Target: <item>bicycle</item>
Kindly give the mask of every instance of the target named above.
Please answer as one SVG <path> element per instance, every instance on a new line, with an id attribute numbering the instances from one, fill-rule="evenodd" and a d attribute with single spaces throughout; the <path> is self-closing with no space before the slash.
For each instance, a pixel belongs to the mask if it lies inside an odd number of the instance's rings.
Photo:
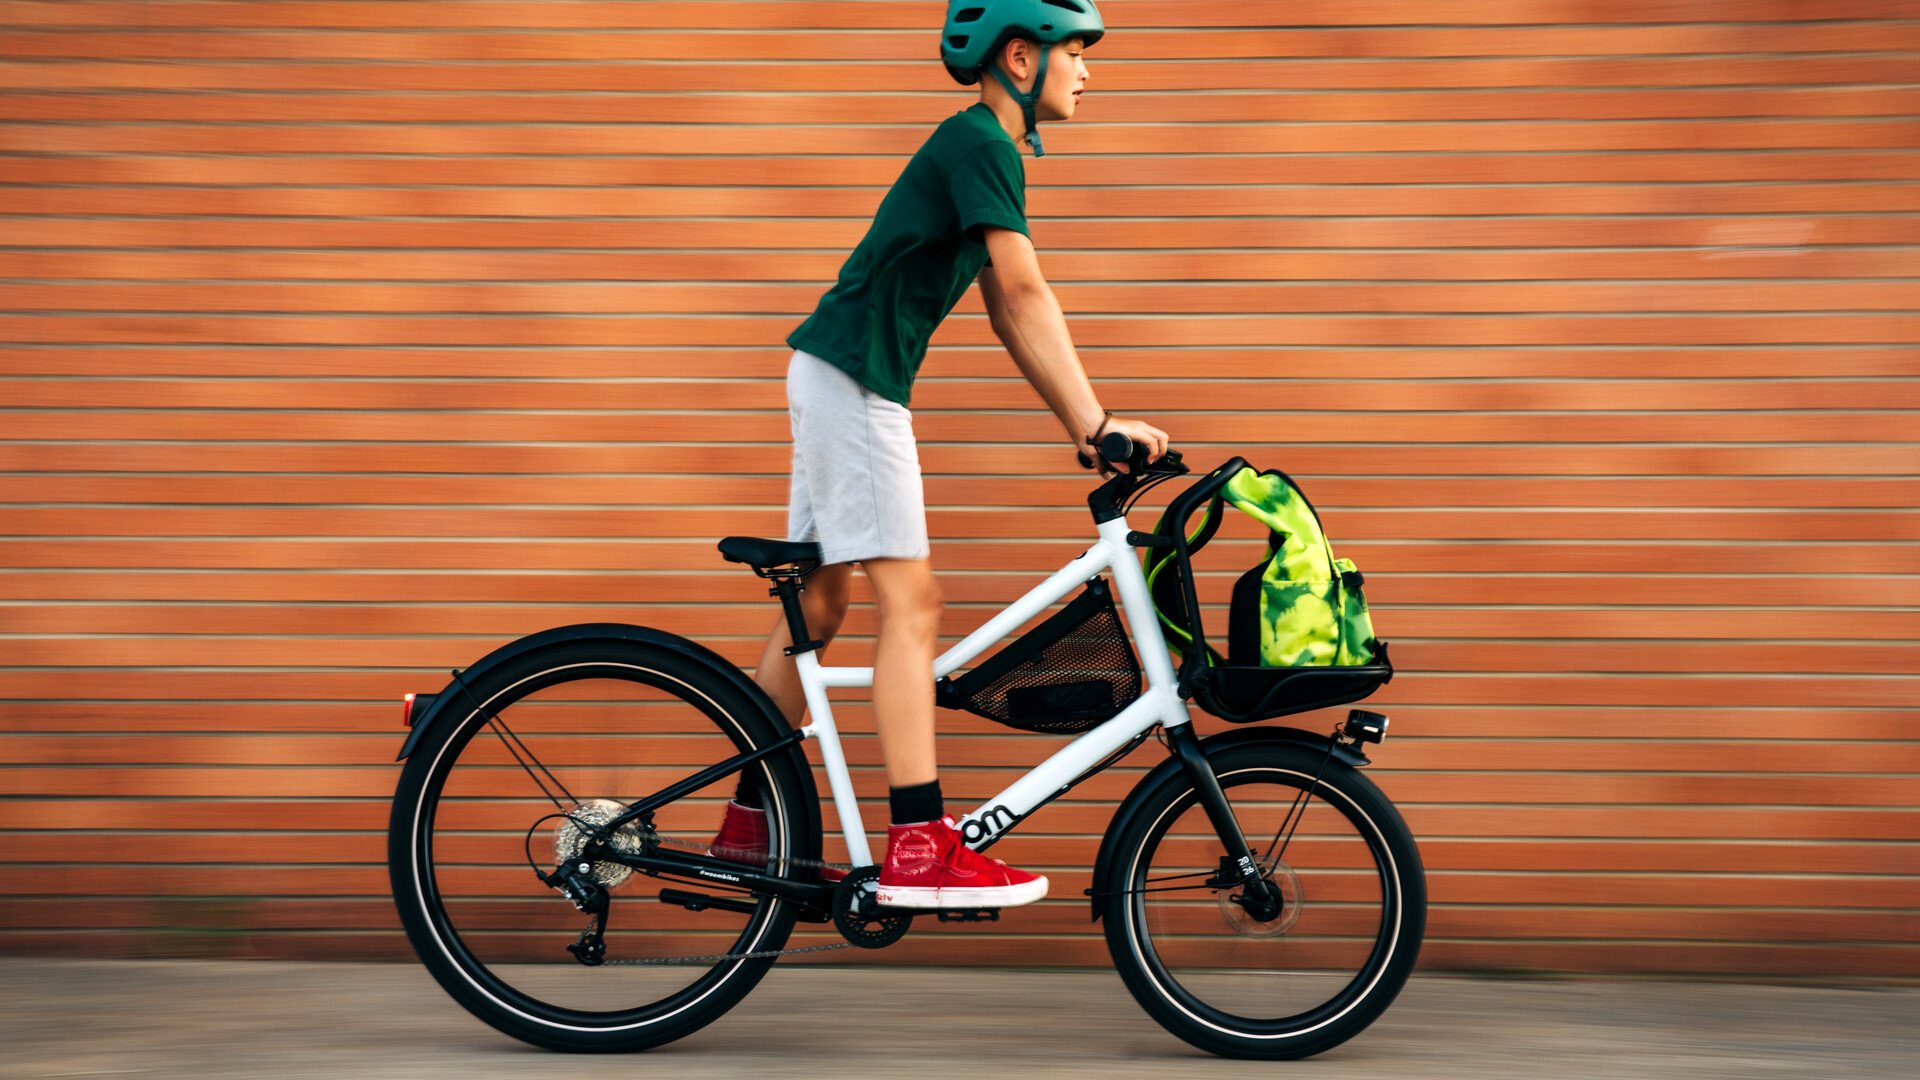
<path id="1" fill-rule="evenodd" d="M 510 642 L 461 671 L 439 693 L 406 695 L 407 741 L 389 829 L 389 867 L 402 924 L 413 947 L 444 990 L 482 1021 L 528 1043 L 569 1052 L 652 1048 L 701 1029 L 741 1000 L 782 954 L 892 945 L 909 932 L 915 913 L 875 905 L 875 864 L 826 691 L 872 685 L 872 668 L 822 667 L 797 598 L 820 555 L 816 544 L 728 536 L 719 551 L 769 581 L 785 612 L 811 722 L 794 730 L 747 674 L 703 645 L 654 628 L 616 624 L 561 626 Z M 1170 753 L 1124 797 L 1105 832 L 1085 895 L 1117 970 L 1137 1002 L 1174 1036 L 1221 1056 L 1280 1059 L 1316 1055 L 1358 1034 L 1387 1008 L 1410 974 L 1425 931 L 1425 881 L 1417 848 L 1397 810 L 1360 771 L 1387 718 L 1357 709 L 1328 736 L 1273 725 L 1197 737 L 1185 705 L 1193 696 L 1218 715 L 1270 716 L 1359 699 L 1383 681 L 1382 670 L 1302 669 L 1277 673 L 1260 706 L 1225 700 L 1230 687 L 1209 677 L 1198 625 L 1177 675 L 1133 548 L 1151 544 L 1186 550 L 1176 509 L 1197 506 L 1230 474 L 1237 457 L 1170 502 L 1171 535 L 1131 531 L 1125 513 L 1145 489 L 1191 471 L 1172 450 L 1155 463 L 1115 432 L 1098 449 L 1109 462 L 1130 462 L 1088 496 L 1098 541 L 934 660 L 938 702 L 1026 728 L 1076 737 L 960 821 L 966 843 L 983 849 L 1159 732 Z M 734 775 L 750 769 L 763 796 L 769 835 L 764 854 L 704 850 Z M 848 861 L 840 880 L 825 872 L 821 804 L 803 742 L 817 743 Z M 952 675 L 1081 586 L 1069 605 L 957 679 Z M 833 925 L 843 941 L 785 949 L 799 922 Z M 998 910 L 937 912 L 941 920 L 997 920 Z M 1122 625 L 1103 571 L 1110 571 L 1126 618 Z M 1277 706 L 1274 686 L 1297 683 Z M 1200 610 L 1187 574 L 1188 611 Z"/>

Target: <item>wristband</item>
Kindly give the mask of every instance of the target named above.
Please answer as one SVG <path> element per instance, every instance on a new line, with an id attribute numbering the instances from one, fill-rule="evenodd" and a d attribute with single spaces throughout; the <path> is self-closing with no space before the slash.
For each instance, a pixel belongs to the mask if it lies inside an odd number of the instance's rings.
<path id="1" fill-rule="evenodd" d="M 1104 431 L 1113 414 L 1111 410 L 1105 410 L 1102 422 L 1094 434 L 1086 437 L 1085 441 L 1088 445 L 1097 447 L 1099 438 Z"/>

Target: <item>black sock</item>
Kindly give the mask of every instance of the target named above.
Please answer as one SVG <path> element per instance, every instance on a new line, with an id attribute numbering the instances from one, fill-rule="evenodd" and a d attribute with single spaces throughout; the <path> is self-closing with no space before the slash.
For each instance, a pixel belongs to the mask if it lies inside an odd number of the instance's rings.
<path id="1" fill-rule="evenodd" d="M 733 801 L 743 807 L 756 809 L 763 808 L 759 788 L 752 774 L 743 774 L 738 784 Z"/>
<path id="2" fill-rule="evenodd" d="M 904 787 L 890 787 L 889 792 L 892 825 L 924 823 L 943 817 L 944 811 L 943 800 L 938 779 L 926 783 Z"/>

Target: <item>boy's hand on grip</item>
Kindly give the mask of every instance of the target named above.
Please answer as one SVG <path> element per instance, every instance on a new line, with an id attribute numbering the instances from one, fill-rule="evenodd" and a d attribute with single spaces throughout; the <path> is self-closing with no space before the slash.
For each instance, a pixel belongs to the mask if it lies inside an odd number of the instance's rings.
<path id="1" fill-rule="evenodd" d="M 1102 431 L 1102 437 L 1116 433 L 1127 436 L 1136 448 L 1144 448 L 1146 461 L 1155 461 L 1165 454 L 1170 441 L 1167 433 L 1143 421 L 1127 419 L 1109 415 Z M 1076 450 L 1083 468 L 1097 468 L 1103 478 L 1118 472 L 1131 472 L 1126 462 L 1110 462 L 1094 448 L 1086 445 L 1084 435 Z"/>

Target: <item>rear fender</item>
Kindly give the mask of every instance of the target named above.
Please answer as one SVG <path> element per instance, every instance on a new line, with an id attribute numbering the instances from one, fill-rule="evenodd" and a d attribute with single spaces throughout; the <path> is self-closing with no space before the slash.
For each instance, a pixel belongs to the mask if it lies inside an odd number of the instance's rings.
<path id="1" fill-rule="evenodd" d="M 462 715 L 474 706 L 461 684 L 479 678 L 493 668 L 540 649 L 586 641 L 615 641 L 645 644 L 671 650 L 708 667 L 715 676 L 726 681 L 760 705 L 781 731 L 789 728 L 780 711 L 760 687 L 736 666 L 706 647 L 686 638 L 648 627 L 608 623 L 592 623 L 557 627 L 516 639 L 492 651 L 461 672 L 429 700 L 426 695 L 416 695 L 416 707 L 425 699 L 425 707 L 416 716 L 396 760 L 406 760 L 420 743 L 426 731 L 449 715 Z"/>
<path id="2" fill-rule="evenodd" d="M 1135 815 L 1139 814 L 1149 793 L 1183 768 L 1177 756 L 1170 755 L 1141 779 L 1121 803 L 1105 833 L 1094 864 L 1090 894 L 1093 922 L 1101 921 L 1101 896 L 1118 886 L 1109 881 L 1115 854 L 1116 838 L 1122 834 Z M 1325 751 L 1332 741 L 1330 737 L 1284 726 L 1239 727 L 1201 740 L 1201 749 L 1210 760 L 1217 753 L 1245 744 L 1263 742 L 1287 742 Z M 1345 746 L 1333 743 L 1333 757 L 1356 768 L 1367 760 Z"/>
<path id="3" fill-rule="evenodd" d="M 704 646 L 683 637 L 648 627 L 608 623 L 561 626 L 511 641 L 476 661 L 429 701 L 415 720 L 396 760 L 406 760 L 420 744 L 425 733 L 436 724 L 456 723 L 475 707 L 471 693 L 462 687 L 462 681 L 479 678 L 491 669 L 540 650 L 584 642 L 637 643 L 673 652 L 705 668 L 710 677 L 736 690 L 749 705 L 763 712 L 776 735 L 792 729 L 779 709 L 762 688 L 735 665 Z M 795 853 L 805 860 L 819 860 L 822 829 L 818 791 L 805 750 L 797 744 L 787 749 L 799 787 L 798 830 L 801 846 Z M 419 707 L 425 695 L 416 695 L 415 706 Z"/>

